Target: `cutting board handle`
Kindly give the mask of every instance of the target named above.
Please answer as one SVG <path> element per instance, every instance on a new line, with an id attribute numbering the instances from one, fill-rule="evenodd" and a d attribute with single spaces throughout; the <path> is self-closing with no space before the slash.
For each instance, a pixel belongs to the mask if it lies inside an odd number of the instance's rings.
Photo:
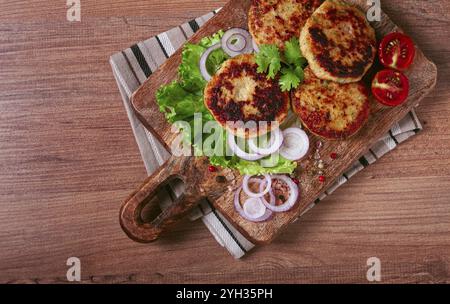
<path id="1" fill-rule="evenodd" d="M 147 178 L 140 188 L 129 197 L 123 204 L 120 211 L 120 224 L 125 233 L 132 239 L 138 242 L 147 243 L 155 241 L 162 233 L 184 217 L 202 198 L 199 193 L 197 188 L 188 180 L 184 177 L 191 176 L 195 173 L 188 171 L 195 170 L 188 158 L 176 158 L 172 156 L 167 163 L 158 169 L 154 174 Z M 142 209 L 150 204 L 158 204 L 158 200 L 154 199 L 160 189 L 161 189 L 174 179 L 179 179 L 184 182 L 184 193 L 177 198 L 171 205 L 160 213 L 154 220 L 149 223 L 143 221 L 141 215 Z"/>

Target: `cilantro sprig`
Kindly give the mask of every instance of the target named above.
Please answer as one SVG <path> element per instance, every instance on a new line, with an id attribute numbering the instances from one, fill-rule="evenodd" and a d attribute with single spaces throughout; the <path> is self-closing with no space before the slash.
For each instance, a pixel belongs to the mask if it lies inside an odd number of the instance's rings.
<path id="1" fill-rule="evenodd" d="M 297 88 L 304 78 L 303 69 L 307 61 L 302 54 L 299 45 L 299 40 L 294 37 L 285 43 L 284 52 L 280 52 L 279 48 L 275 45 L 266 44 L 259 47 L 260 51 L 256 55 L 256 62 L 258 65 L 257 73 L 266 73 L 269 79 L 274 79 L 277 75 L 281 73 L 279 80 L 280 87 L 282 91 L 288 91 Z"/>

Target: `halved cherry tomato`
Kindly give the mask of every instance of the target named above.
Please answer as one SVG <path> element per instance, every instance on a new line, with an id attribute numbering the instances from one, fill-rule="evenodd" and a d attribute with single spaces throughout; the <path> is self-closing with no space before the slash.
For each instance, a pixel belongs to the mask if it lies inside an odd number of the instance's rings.
<path id="1" fill-rule="evenodd" d="M 414 59 L 415 55 L 415 46 L 411 38 L 404 34 L 398 32 L 394 32 L 385 36 L 382 40 L 379 47 L 379 57 L 381 62 L 385 67 L 394 69 L 402 71 L 407 69 L 412 63 Z"/>
<path id="2" fill-rule="evenodd" d="M 374 78 L 372 84 L 372 93 L 379 102 L 384 105 L 389 106 L 396 106 L 401 104 L 407 99 L 409 92 L 409 81 L 407 77 L 401 72 L 389 69 L 385 69 L 377 73 Z"/>

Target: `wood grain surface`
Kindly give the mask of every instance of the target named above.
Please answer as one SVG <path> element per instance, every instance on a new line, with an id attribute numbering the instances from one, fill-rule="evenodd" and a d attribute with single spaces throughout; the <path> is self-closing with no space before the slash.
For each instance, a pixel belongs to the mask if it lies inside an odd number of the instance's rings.
<path id="1" fill-rule="evenodd" d="M 130 282 L 233 282 L 366 282 L 367 259 L 374 256 L 380 258 L 382 265 L 382 282 L 450 282 L 450 83 L 449 2 L 444 0 L 383 2 L 383 8 L 400 27 L 413 36 L 426 55 L 437 64 L 439 76 L 436 89 L 417 110 L 425 130 L 358 175 L 294 224 L 270 245 L 258 248 L 242 260 L 236 261 L 215 241 L 201 222 L 183 222 L 163 239 L 151 245 L 133 243 L 120 229 L 117 213 L 120 204 L 146 176 L 108 61 L 110 55 L 134 43 L 223 5 L 225 1 L 172 0 L 163 2 L 143 0 L 104 1 L 82 0 L 82 22 L 67 23 L 65 2 L 58 4 L 40 0 L 1 2 L 0 8 L 0 206 L 0 282 L 25 282 L 29 283 L 66 282 L 66 260 L 73 255 L 81 259 L 82 281 L 87 283 Z"/>
<path id="2" fill-rule="evenodd" d="M 325 174 L 326 181 L 321 183 L 317 178 L 309 173 L 314 166 L 314 159 L 308 157 L 301 160 L 298 165 L 301 169 L 297 176 L 300 182 L 301 196 L 296 206 L 287 212 L 277 213 L 268 221 L 256 223 L 246 220 L 236 212 L 233 204 L 234 194 L 241 184 L 241 179 L 236 185 L 235 180 L 219 186 L 223 189 L 219 194 L 214 174 L 208 173 L 208 163 L 200 160 L 194 170 L 189 171 L 185 170 L 184 180 L 188 181 L 186 187 L 193 183 L 198 184 L 197 189 L 203 189 L 208 199 L 247 239 L 256 244 L 267 244 L 273 241 L 275 237 L 289 226 L 302 213 L 353 164 L 365 153 L 400 120 L 409 112 L 418 105 L 420 101 L 434 89 L 437 79 L 437 67 L 425 57 L 418 47 L 414 63 L 407 71 L 410 87 L 409 98 L 402 106 L 394 107 L 385 107 L 374 101 L 370 100 L 370 118 L 361 131 L 346 140 L 332 141 L 325 141 L 322 154 L 327 155 L 334 152 L 341 156 L 328 167 Z M 131 102 L 137 115 L 141 121 L 166 147 L 171 147 L 173 141 L 178 134 L 171 131 L 172 127 L 160 111 L 156 99 L 156 92 L 160 87 L 177 79 L 178 67 L 181 61 L 182 49 L 178 49 L 156 72 L 152 74 L 132 96 Z M 190 38 L 189 42 L 194 43 L 205 37 L 210 36 L 220 30 L 234 27 L 247 28 L 248 20 L 247 16 L 252 0 L 230 0 L 219 13 L 202 27 L 195 35 Z M 380 22 L 372 23 L 377 35 L 380 39 L 389 33 L 401 30 L 392 22 L 388 16 L 382 13 Z M 357 6 L 364 12 L 368 9 L 367 2 L 363 0 L 347 1 Z M 366 78 L 373 76 L 382 67 L 374 65 Z M 148 188 L 154 184 L 157 179 L 150 177 L 146 182 Z M 316 136 L 310 135 L 312 141 L 311 146 L 315 145 Z M 219 170 L 218 174 L 225 175 Z M 204 176 L 198 179 L 199 174 Z M 310 156 L 314 153 L 309 151 Z M 239 176 L 237 170 L 235 174 Z"/>

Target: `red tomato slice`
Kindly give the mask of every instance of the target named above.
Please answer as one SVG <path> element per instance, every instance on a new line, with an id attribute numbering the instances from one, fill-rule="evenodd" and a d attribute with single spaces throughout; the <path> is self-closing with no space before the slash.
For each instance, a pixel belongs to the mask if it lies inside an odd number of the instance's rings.
<path id="1" fill-rule="evenodd" d="M 390 69 L 386 69 L 377 73 L 374 78 L 372 84 L 372 93 L 379 102 L 384 105 L 389 106 L 396 106 L 401 104 L 407 99 L 409 92 L 409 80 L 402 72 L 396 71 Z"/>
<path id="2" fill-rule="evenodd" d="M 382 40 L 379 47 L 379 57 L 381 62 L 385 67 L 403 71 L 409 67 L 412 63 L 414 59 L 415 55 L 415 46 L 411 38 L 404 34 L 398 32 L 394 32 L 385 36 Z"/>

